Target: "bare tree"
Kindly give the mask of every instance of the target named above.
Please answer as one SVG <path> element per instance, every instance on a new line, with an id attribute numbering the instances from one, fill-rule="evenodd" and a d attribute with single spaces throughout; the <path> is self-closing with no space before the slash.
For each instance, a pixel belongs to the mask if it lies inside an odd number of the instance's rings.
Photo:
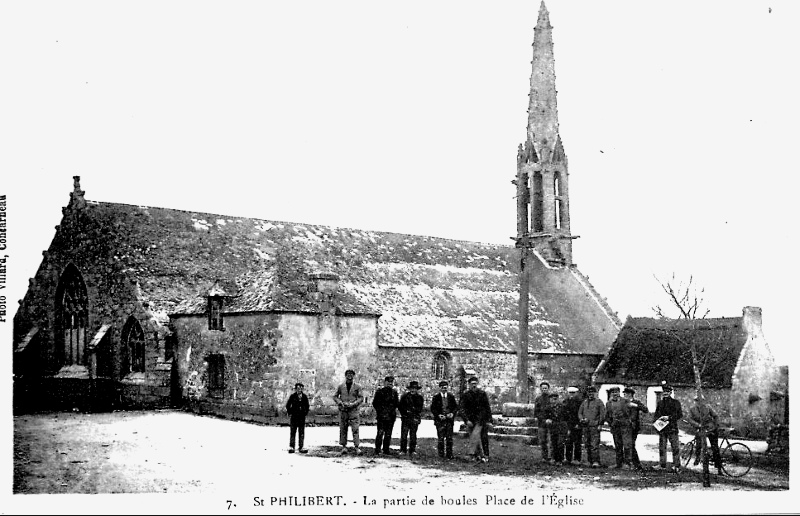
<path id="1" fill-rule="evenodd" d="M 704 300 L 702 296 L 704 289 L 699 287 L 694 283 L 693 276 L 690 275 L 687 281 L 679 280 L 674 273 L 669 281 L 664 281 L 653 275 L 669 298 L 671 308 L 679 310 L 679 318 L 691 321 L 689 326 L 692 334 L 697 327 L 697 321 L 704 319 L 711 311 L 703 306 Z M 707 346 L 702 357 L 698 356 L 697 344 L 694 338 L 690 338 L 688 343 L 677 331 L 671 331 L 671 335 L 684 345 L 688 345 L 691 351 L 692 363 L 696 392 L 698 396 L 702 395 L 702 383 L 701 376 L 706 364 L 710 346 Z M 661 318 L 668 318 L 667 310 L 658 304 L 652 308 L 656 315 Z"/>

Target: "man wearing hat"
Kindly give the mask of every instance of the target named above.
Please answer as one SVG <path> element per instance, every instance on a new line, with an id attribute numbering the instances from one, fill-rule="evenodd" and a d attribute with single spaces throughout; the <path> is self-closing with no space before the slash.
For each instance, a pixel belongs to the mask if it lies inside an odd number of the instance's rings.
<path id="1" fill-rule="evenodd" d="M 573 459 L 580 464 L 582 457 L 582 438 L 583 434 L 578 415 L 579 409 L 582 402 L 578 387 L 571 386 L 567 388 L 568 396 L 563 404 L 564 408 L 564 417 L 567 428 L 565 443 L 565 464 L 571 464 Z"/>
<path id="2" fill-rule="evenodd" d="M 424 406 L 424 397 L 419 393 L 420 385 L 417 381 L 411 381 L 408 385 L 408 392 L 404 393 L 400 399 L 399 404 L 399 409 L 401 416 L 401 429 L 400 452 L 405 453 L 408 451 L 409 458 L 414 458 L 417 440 L 417 431 L 418 427 L 421 422 L 421 416 Z"/>
<path id="3" fill-rule="evenodd" d="M 534 403 L 533 417 L 537 420 L 537 437 L 541 452 L 541 458 L 543 462 L 553 462 L 549 449 L 551 438 L 551 427 L 552 423 L 549 390 L 551 385 L 546 381 L 540 382 L 540 395 L 535 398 Z"/>
<path id="4" fill-rule="evenodd" d="M 440 392 L 433 396 L 430 409 L 433 416 L 434 423 L 437 431 L 438 445 L 438 454 L 440 458 L 453 459 L 453 431 L 457 406 L 456 400 L 453 394 L 448 391 L 449 384 L 445 379 L 439 382 Z"/>
<path id="5" fill-rule="evenodd" d="M 616 455 L 616 469 L 631 467 L 631 450 L 632 446 L 631 431 L 631 420 L 627 401 L 620 399 L 620 387 L 613 387 L 608 390 L 610 398 L 606 405 L 606 420 L 608 421 L 614 443 Z"/>
<path id="6" fill-rule="evenodd" d="M 586 441 L 587 457 L 591 467 L 596 468 L 601 467 L 599 451 L 601 427 L 605 419 L 605 406 L 601 400 L 597 399 L 597 390 L 594 386 L 587 387 L 587 399 L 583 401 L 579 409 L 578 415 L 580 424 L 586 429 Z"/>
<path id="7" fill-rule="evenodd" d="M 395 423 L 397 409 L 399 405 L 399 397 L 397 391 L 393 388 L 394 380 L 394 376 L 386 376 L 384 380 L 384 386 L 376 391 L 372 403 L 376 413 L 376 422 L 377 426 L 375 442 L 375 455 L 379 455 L 382 447 L 384 454 L 391 454 L 390 446 L 393 427 Z"/>
<path id="8" fill-rule="evenodd" d="M 340 415 L 340 444 L 342 447 L 341 454 L 347 454 L 347 435 L 348 427 L 350 427 L 352 434 L 353 442 L 356 454 L 361 455 L 359 433 L 359 408 L 362 403 L 364 398 L 361 386 L 354 382 L 355 371 L 349 368 L 345 373 L 346 381 L 338 386 L 333 397 L 339 409 Z"/>
<path id="9" fill-rule="evenodd" d="M 641 463 L 636 448 L 636 442 L 638 434 L 640 431 L 640 413 L 649 413 L 647 406 L 642 402 L 635 399 L 635 390 L 629 386 L 623 390 L 623 394 L 628 405 L 631 422 L 631 455 L 633 466 L 637 469 L 642 469 Z"/>
<path id="10" fill-rule="evenodd" d="M 468 390 L 462 394 L 460 402 L 460 411 L 470 433 L 469 452 L 474 454 L 475 461 L 488 462 L 489 450 L 488 425 L 491 421 L 491 406 L 486 392 L 478 388 L 478 378 L 474 376 L 468 379 Z"/>
<path id="11" fill-rule="evenodd" d="M 718 444 L 718 431 L 719 429 L 718 416 L 712 407 L 708 405 L 705 399 L 701 394 L 694 397 L 694 406 L 689 409 L 688 422 L 696 429 L 695 459 L 694 464 L 699 464 L 701 457 L 703 435 L 707 436 L 712 452 L 713 460 L 719 474 L 721 474 L 721 461 L 720 452 Z"/>
<path id="12" fill-rule="evenodd" d="M 559 394 L 554 391 L 549 394 L 550 398 L 551 418 L 550 432 L 552 453 L 552 459 L 555 464 L 562 464 L 564 461 L 564 445 L 567 429 L 564 405 L 559 400 Z"/>
<path id="13" fill-rule="evenodd" d="M 667 384 L 664 384 L 661 399 L 657 405 L 654 415 L 654 420 L 661 420 L 668 423 L 663 429 L 659 431 L 659 466 L 663 469 L 667 468 L 666 450 L 667 442 L 669 442 L 672 452 L 673 460 L 673 470 L 677 473 L 680 469 L 680 447 L 677 422 L 683 417 L 681 405 L 679 401 L 672 398 L 673 388 Z"/>

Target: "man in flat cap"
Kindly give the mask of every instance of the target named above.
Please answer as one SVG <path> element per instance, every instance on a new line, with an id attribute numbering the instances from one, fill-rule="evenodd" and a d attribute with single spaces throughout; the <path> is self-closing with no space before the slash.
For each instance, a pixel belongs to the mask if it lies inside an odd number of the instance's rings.
<path id="1" fill-rule="evenodd" d="M 333 397 L 339 409 L 340 415 L 340 444 L 342 447 L 341 454 L 347 454 L 347 435 L 348 427 L 351 429 L 354 447 L 356 454 L 361 455 L 359 433 L 359 407 L 363 403 L 364 398 L 361 386 L 354 382 L 355 371 L 349 368 L 345 373 L 346 381 L 338 386 Z"/>
<path id="2" fill-rule="evenodd" d="M 448 381 L 444 380 L 439 382 L 440 392 L 433 396 L 430 409 L 433 416 L 434 423 L 437 431 L 438 445 L 438 454 L 440 458 L 453 459 L 453 431 L 455 419 L 455 415 L 457 411 L 457 403 L 454 395 L 448 391 L 449 385 Z"/>
<path id="3" fill-rule="evenodd" d="M 549 395 L 550 397 L 551 416 L 552 422 L 550 427 L 551 435 L 552 461 L 556 464 L 564 464 L 564 446 L 567 430 L 565 409 L 563 404 L 559 399 L 559 394 L 552 390 Z"/>
<path id="4" fill-rule="evenodd" d="M 608 421 L 614 443 L 616 455 L 616 469 L 629 469 L 631 466 L 631 450 L 632 446 L 631 437 L 631 419 L 630 417 L 628 403 L 620 398 L 620 387 L 613 387 L 608 390 L 610 398 L 606 405 L 606 420 Z"/>
<path id="5" fill-rule="evenodd" d="M 491 406 L 486 392 L 478 388 L 478 378 L 474 376 L 468 379 L 468 390 L 462 394 L 460 402 L 460 411 L 470 433 L 469 453 L 474 454 L 475 461 L 488 462 L 489 450 L 488 425 L 491 421 Z"/>
<path id="6" fill-rule="evenodd" d="M 408 385 L 408 391 L 401 396 L 399 404 L 399 409 L 401 416 L 401 429 L 400 452 L 404 453 L 408 452 L 408 457 L 414 459 L 417 441 L 417 431 L 418 427 L 421 422 L 421 415 L 424 408 L 424 397 L 419 393 L 420 387 L 419 381 L 411 381 Z"/>
<path id="7" fill-rule="evenodd" d="M 589 386 L 586 391 L 587 395 L 587 399 L 583 401 L 579 409 L 579 419 L 580 423 L 586 430 L 586 440 L 587 456 L 589 463 L 593 468 L 597 468 L 601 467 L 599 451 L 600 441 L 600 433 L 602 425 L 605 420 L 605 406 L 601 400 L 597 399 L 597 390 L 594 386 Z"/>
<path id="8" fill-rule="evenodd" d="M 534 403 L 533 417 L 537 420 L 537 438 L 540 446 L 542 462 L 552 463 L 553 459 L 549 450 L 551 438 L 551 427 L 552 423 L 549 391 L 551 385 L 546 381 L 540 382 L 540 395 L 535 398 Z"/>
<path id="9" fill-rule="evenodd" d="M 394 376 L 386 376 L 384 380 L 384 386 L 376 391 L 372 401 L 372 405 L 375 410 L 377 428 L 375 442 L 375 456 L 380 455 L 382 449 L 384 454 L 388 455 L 392 453 L 390 449 L 392 432 L 396 419 L 396 415 L 399 404 L 399 396 L 397 392 L 394 388 Z"/>
<path id="10" fill-rule="evenodd" d="M 703 436 L 707 437 L 712 451 L 713 460 L 719 474 L 722 474 L 721 465 L 721 458 L 718 443 L 719 428 L 718 415 L 710 405 L 708 405 L 705 399 L 701 394 L 694 397 L 694 406 L 689 409 L 688 422 L 696 429 L 695 459 L 694 464 L 699 464 L 703 445 Z"/>
<path id="11" fill-rule="evenodd" d="M 637 469 L 641 470 L 642 468 L 636 447 L 637 436 L 640 431 L 640 413 L 649 413 L 647 406 L 642 402 L 635 398 L 636 391 L 632 387 L 628 386 L 623 391 L 623 395 L 628 405 L 631 422 L 631 455 L 633 466 Z"/>
<path id="12" fill-rule="evenodd" d="M 654 415 L 654 419 L 663 421 L 668 424 L 659 431 L 659 465 L 661 469 L 666 469 L 667 465 L 666 451 L 668 441 L 671 448 L 673 459 L 673 472 L 680 472 L 680 446 L 677 423 L 683 416 L 681 405 L 679 401 L 672 398 L 673 388 L 667 384 L 663 384 L 661 399 L 657 405 Z"/>
<path id="13" fill-rule="evenodd" d="M 567 432 L 565 442 L 565 463 L 568 465 L 572 463 L 573 459 L 580 464 L 582 457 L 582 446 L 583 428 L 580 424 L 578 413 L 583 400 L 577 386 L 571 386 L 567 388 L 568 396 L 563 404 L 564 408 L 564 417 L 567 428 Z"/>

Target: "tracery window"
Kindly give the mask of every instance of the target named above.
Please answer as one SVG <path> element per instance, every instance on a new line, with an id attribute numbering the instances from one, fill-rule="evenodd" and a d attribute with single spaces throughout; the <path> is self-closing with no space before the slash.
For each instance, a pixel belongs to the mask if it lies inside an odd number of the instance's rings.
<path id="1" fill-rule="evenodd" d="M 56 290 L 56 351 L 61 365 L 86 365 L 85 351 L 86 337 L 86 330 L 88 322 L 88 298 L 86 288 L 80 273 L 75 265 L 69 264 L 63 272 Z"/>
<path id="2" fill-rule="evenodd" d="M 437 380 L 449 379 L 449 366 L 450 358 L 448 353 L 441 351 L 434 356 L 432 367 L 432 375 L 436 381 Z"/>
<path id="3" fill-rule="evenodd" d="M 141 372 L 145 372 L 145 341 L 144 332 L 138 321 L 131 315 L 123 328 L 122 335 L 123 346 L 125 354 L 124 373 Z"/>

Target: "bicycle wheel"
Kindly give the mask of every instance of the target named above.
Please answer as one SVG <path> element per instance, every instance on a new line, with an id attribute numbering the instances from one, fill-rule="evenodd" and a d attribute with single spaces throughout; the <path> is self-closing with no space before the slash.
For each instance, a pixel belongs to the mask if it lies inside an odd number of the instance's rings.
<path id="1" fill-rule="evenodd" d="M 748 473 L 752 466 L 752 454 L 749 447 L 741 443 L 731 443 L 721 451 L 722 468 L 725 474 L 732 477 L 740 477 Z"/>
<path id="2" fill-rule="evenodd" d="M 692 459 L 693 459 L 695 442 L 696 441 L 692 440 L 682 445 L 680 452 L 680 463 L 682 467 L 687 467 Z"/>

